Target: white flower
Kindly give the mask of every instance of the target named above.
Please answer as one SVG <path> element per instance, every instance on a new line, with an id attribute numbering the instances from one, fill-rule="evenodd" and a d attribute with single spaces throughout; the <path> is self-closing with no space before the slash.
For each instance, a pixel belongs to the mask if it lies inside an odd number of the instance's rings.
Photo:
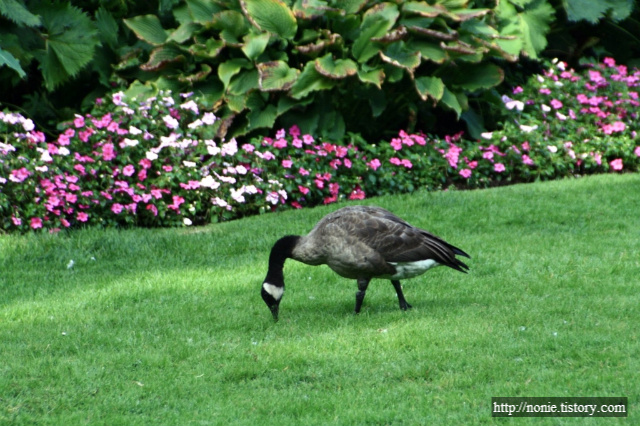
<path id="1" fill-rule="evenodd" d="M 203 125 L 203 124 L 202 120 L 198 119 L 196 119 L 196 120 L 188 125 L 188 128 L 193 129 L 194 129 Z"/>
<path id="2" fill-rule="evenodd" d="M 559 112 L 556 112 L 556 117 L 561 121 L 565 121 L 567 118 L 567 116 Z"/>
<path id="3" fill-rule="evenodd" d="M 184 160 L 186 161 L 183 161 L 183 164 L 185 167 L 194 168 L 198 165 L 194 162 L 188 161 Z"/>
<path id="4" fill-rule="evenodd" d="M 190 100 L 180 105 L 181 110 L 182 109 L 185 109 L 193 111 L 195 114 L 199 114 L 199 110 L 197 104 L 192 100 Z"/>
<path id="5" fill-rule="evenodd" d="M 50 154 L 47 150 L 42 150 L 41 154 L 40 161 L 45 162 L 52 162 L 53 160 L 53 159 Z"/>
<path id="6" fill-rule="evenodd" d="M 200 182 L 201 187 L 206 187 L 212 189 L 217 189 L 220 185 L 221 184 L 212 177 L 211 175 L 204 177 Z"/>
<path id="7" fill-rule="evenodd" d="M 544 104 L 543 105 L 542 103 L 541 108 L 543 112 L 547 112 L 551 111 L 551 108 L 548 106 Z"/>
<path id="8" fill-rule="evenodd" d="M 69 269 L 73 268 L 75 262 L 73 261 L 75 260 L 70 260 L 68 264 L 67 265 L 67 269 Z"/>
<path id="9" fill-rule="evenodd" d="M 210 112 L 206 112 L 203 116 L 202 121 L 205 124 L 210 125 L 214 124 L 217 119 L 217 118 L 214 114 Z"/>
<path id="10" fill-rule="evenodd" d="M 163 120 L 166 126 L 171 129 L 175 129 L 179 127 L 179 123 L 176 119 L 169 115 L 167 115 L 163 117 Z"/>
<path id="11" fill-rule="evenodd" d="M 522 131 L 526 133 L 529 133 L 537 129 L 539 127 L 536 125 L 531 126 L 525 125 L 521 125 L 519 126 Z"/>
<path id="12" fill-rule="evenodd" d="M 558 150 L 559 149 L 555 146 L 550 145 L 546 147 L 548 148 L 547 149 L 552 153 L 556 153 Z"/>
<path id="13" fill-rule="evenodd" d="M 41 173 L 44 173 L 48 171 L 48 167 L 46 165 L 44 166 L 39 166 L 35 167 L 35 170 Z"/>
<path id="14" fill-rule="evenodd" d="M 129 133 L 133 135 L 138 135 L 144 132 L 141 130 L 133 126 L 130 126 L 129 129 Z"/>
<path id="15" fill-rule="evenodd" d="M 186 218 L 183 218 L 183 221 L 184 225 L 189 226 L 193 225 L 192 224 L 192 221 L 188 218 L 184 217 Z"/>
<path id="16" fill-rule="evenodd" d="M 31 119 L 27 119 L 22 122 L 22 125 L 25 131 L 30 131 L 34 130 L 35 126 L 32 120 Z"/>
<path id="17" fill-rule="evenodd" d="M 63 156 L 68 156 L 70 154 L 70 150 L 67 148 L 63 146 L 59 148 L 59 154 Z"/>
<path id="18" fill-rule="evenodd" d="M 544 78 L 542 76 L 538 75 L 537 78 L 537 80 L 541 83 L 545 82 L 544 81 Z"/>
<path id="19" fill-rule="evenodd" d="M 7 181 L 5 178 L 1 177 L 0 178 L 0 184 L 5 184 Z"/>
<path id="20" fill-rule="evenodd" d="M 235 171 L 239 174 L 242 175 L 246 175 L 248 171 L 246 167 L 242 165 L 239 165 L 235 167 Z"/>
<path id="21" fill-rule="evenodd" d="M 158 159 L 158 155 L 155 153 L 151 151 L 148 151 L 146 154 L 146 158 L 151 161 Z"/>
<path id="22" fill-rule="evenodd" d="M 243 203 L 245 202 L 245 197 L 243 196 L 243 192 L 244 188 L 236 189 L 232 188 L 230 192 L 231 192 L 231 196 L 236 202 Z"/>
<path id="23" fill-rule="evenodd" d="M 258 193 L 258 189 L 253 185 L 248 185 L 250 186 L 243 186 L 244 190 L 244 192 L 250 194 L 254 194 Z"/>
<path id="24" fill-rule="evenodd" d="M 122 143 L 123 146 L 132 147 L 134 147 L 138 145 L 139 143 L 139 141 L 126 138 L 125 138 Z"/>
<path id="25" fill-rule="evenodd" d="M 279 201 L 279 197 L 277 192 L 273 191 L 266 196 L 266 201 L 270 202 L 271 204 L 276 205 Z"/>
<path id="26" fill-rule="evenodd" d="M 224 155 L 228 155 L 232 156 L 236 154 L 238 150 L 237 143 L 235 139 L 235 138 L 229 142 L 222 145 L 222 154 Z"/>
<path id="27" fill-rule="evenodd" d="M 212 199 L 212 203 L 221 207 L 225 207 L 229 204 L 225 201 L 217 197 L 216 197 Z"/>
<path id="28" fill-rule="evenodd" d="M 491 139 L 493 135 L 493 133 L 491 132 L 483 132 L 485 133 L 481 133 L 481 137 L 485 139 Z"/>

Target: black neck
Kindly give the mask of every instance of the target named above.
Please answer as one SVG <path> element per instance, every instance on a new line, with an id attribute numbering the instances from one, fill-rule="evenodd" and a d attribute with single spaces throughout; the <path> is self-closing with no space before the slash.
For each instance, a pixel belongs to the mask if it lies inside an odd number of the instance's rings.
<path id="1" fill-rule="evenodd" d="M 269 267 L 265 281 L 276 286 L 284 286 L 283 270 L 286 259 L 291 257 L 293 250 L 300 238 L 300 236 L 290 235 L 281 238 L 272 247 L 269 259 Z"/>

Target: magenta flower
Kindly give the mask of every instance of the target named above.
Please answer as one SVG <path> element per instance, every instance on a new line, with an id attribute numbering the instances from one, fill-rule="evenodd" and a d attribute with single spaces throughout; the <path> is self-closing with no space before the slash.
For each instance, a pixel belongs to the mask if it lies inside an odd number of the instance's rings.
<path id="1" fill-rule="evenodd" d="M 304 195 L 308 194 L 310 190 L 309 189 L 309 188 L 302 186 L 299 185 L 298 188 L 299 191 Z"/>
<path id="2" fill-rule="evenodd" d="M 298 126 L 294 124 L 294 125 L 291 126 L 289 130 L 289 135 L 293 137 L 294 138 L 298 138 L 301 134 L 301 132 Z"/>
<path id="3" fill-rule="evenodd" d="M 87 213 L 83 212 L 79 212 L 76 217 L 78 221 L 83 222 L 87 222 L 89 217 Z"/>
<path id="4" fill-rule="evenodd" d="M 393 148 L 397 151 L 401 150 L 402 148 L 402 140 L 398 138 L 393 138 L 390 143 Z"/>
<path id="5" fill-rule="evenodd" d="M 151 211 L 154 216 L 157 216 L 158 214 L 158 210 L 156 206 L 152 204 L 148 204 L 146 207 L 147 210 Z"/>
<path id="6" fill-rule="evenodd" d="M 612 160 L 610 163 L 609 163 L 612 169 L 616 171 L 619 171 L 623 169 L 623 160 L 620 158 Z"/>
<path id="7" fill-rule="evenodd" d="M 22 220 L 19 218 L 14 217 L 16 216 L 12 216 L 11 219 L 13 223 L 15 226 L 19 226 L 22 225 Z"/>
<path id="8" fill-rule="evenodd" d="M 494 166 L 494 171 L 500 173 L 505 171 L 505 167 L 504 164 L 500 163 L 495 163 Z"/>
<path id="9" fill-rule="evenodd" d="M 360 187 L 356 187 L 351 193 L 349 196 L 349 200 L 361 200 L 366 198 L 366 194 L 365 193 Z"/>
<path id="10" fill-rule="evenodd" d="M 308 176 L 310 172 L 305 169 L 301 167 L 299 169 L 299 174 L 303 176 Z"/>
<path id="11" fill-rule="evenodd" d="M 286 148 L 288 144 L 287 140 L 283 138 L 279 139 L 277 139 L 273 144 L 274 148 L 281 149 Z"/>
<path id="12" fill-rule="evenodd" d="M 85 123 L 85 121 L 84 117 L 80 115 L 76 115 L 75 117 L 76 117 L 73 122 L 75 127 L 78 128 L 84 127 Z"/>
<path id="13" fill-rule="evenodd" d="M 286 160 L 282 160 L 282 167 L 287 168 L 291 168 L 293 163 L 292 160 L 288 159 L 284 159 Z"/>
<path id="14" fill-rule="evenodd" d="M 637 146 L 634 151 L 634 154 L 639 157 L 640 157 L 640 146 Z"/>
<path id="15" fill-rule="evenodd" d="M 396 157 L 393 157 L 389 160 L 391 164 L 395 165 L 400 166 L 402 163 L 400 159 Z"/>
<path id="16" fill-rule="evenodd" d="M 104 160 L 106 161 L 110 161 L 116 158 L 116 154 L 114 150 L 114 145 L 110 143 L 108 143 L 102 146 L 102 155 Z"/>
<path id="17" fill-rule="evenodd" d="M 610 57 L 606 57 L 603 59 L 603 63 L 607 66 L 610 67 L 615 67 L 616 64 L 614 59 Z"/>
<path id="18" fill-rule="evenodd" d="M 555 109 L 559 109 L 563 107 L 563 103 L 559 100 L 555 99 L 552 99 L 550 103 L 553 108 Z"/>
<path id="19" fill-rule="evenodd" d="M 126 176 L 132 176 L 135 172 L 135 167 L 132 165 L 128 165 L 124 167 L 122 173 Z"/>
<path id="20" fill-rule="evenodd" d="M 39 229 L 43 227 L 43 223 L 41 218 L 37 217 L 35 217 L 31 219 L 30 223 L 30 227 L 35 230 L 35 229 Z"/>
<path id="21" fill-rule="evenodd" d="M 114 203 L 111 208 L 111 211 L 116 214 L 116 215 L 121 213 L 123 211 L 124 207 L 123 205 L 118 203 Z"/>
<path id="22" fill-rule="evenodd" d="M 467 179 L 472 175 L 472 170 L 470 169 L 463 169 L 459 171 L 459 174 L 463 177 Z"/>
<path id="23" fill-rule="evenodd" d="M 20 183 L 27 179 L 31 174 L 25 167 L 22 167 L 22 168 L 14 170 L 11 171 L 9 178 L 9 180 L 13 182 Z"/>
<path id="24" fill-rule="evenodd" d="M 376 170 L 381 166 L 381 162 L 377 158 L 367 163 L 367 167 L 368 166 L 375 171 Z"/>

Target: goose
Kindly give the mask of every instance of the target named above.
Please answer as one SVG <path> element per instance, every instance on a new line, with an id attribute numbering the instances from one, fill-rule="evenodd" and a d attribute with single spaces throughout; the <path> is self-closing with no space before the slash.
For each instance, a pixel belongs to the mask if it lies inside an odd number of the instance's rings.
<path id="1" fill-rule="evenodd" d="M 355 314 L 359 313 L 370 281 L 374 278 L 389 279 L 397 294 L 401 310 L 411 309 L 403 294 L 400 280 L 415 277 L 436 266 L 443 265 L 465 273 L 469 267 L 455 256 L 459 255 L 470 258 L 468 254 L 431 233 L 413 226 L 385 209 L 373 206 L 348 206 L 339 209 L 321 219 L 306 236 L 288 235 L 277 240 L 271 250 L 268 263 L 268 271 L 261 288 L 261 296 L 273 315 L 274 320 L 278 321 L 279 309 L 285 287 L 283 270 L 286 259 L 290 258 L 308 265 L 318 265 L 325 264 L 336 273 L 345 278 L 357 280 Z"/>

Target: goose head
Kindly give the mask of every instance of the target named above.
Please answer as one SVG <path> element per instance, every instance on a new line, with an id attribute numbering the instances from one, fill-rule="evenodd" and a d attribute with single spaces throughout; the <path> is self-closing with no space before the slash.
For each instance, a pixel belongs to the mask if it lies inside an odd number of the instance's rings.
<path id="1" fill-rule="evenodd" d="M 281 300 L 284 292 L 284 282 L 281 283 L 281 285 L 276 285 L 265 281 L 262 285 L 261 296 L 264 301 L 271 312 L 275 321 L 278 321 L 279 305 Z"/>
<path id="2" fill-rule="evenodd" d="M 278 320 L 279 305 L 283 296 L 285 288 L 283 270 L 286 259 L 292 257 L 292 252 L 301 237 L 290 235 L 281 238 L 272 247 L 269 259 L 269 267 L 266 278 L 263 282 L 261 292 L 262 298 L 273 315 L 274 320 Z"/>

